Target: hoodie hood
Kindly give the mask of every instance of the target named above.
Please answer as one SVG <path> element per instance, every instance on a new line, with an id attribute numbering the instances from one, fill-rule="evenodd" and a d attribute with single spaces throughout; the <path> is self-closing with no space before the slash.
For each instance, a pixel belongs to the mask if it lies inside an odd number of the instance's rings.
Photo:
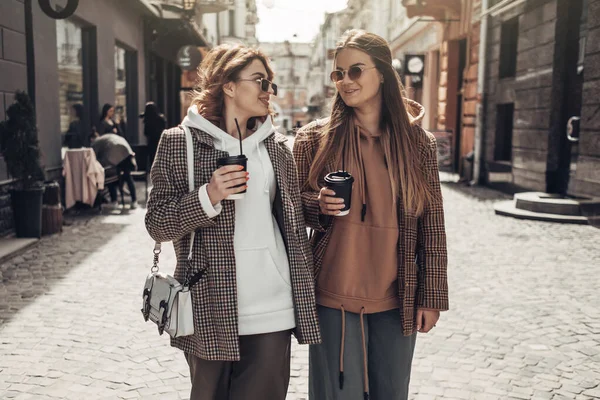
<path id="1" fill-rule="evenodd" d="M 183 120 L 181 124 L 198 129 L 210 135 L 214 140 L 215 147 L 219 150 L 228 151 L 232 145 L 237 146 L 239 154 L 239 139 L 227 133 L 199 114 L 197 106 L 195 105 L 188 108 L 187 116 Z M 258 129 L 253 133 L 242 141 L 243 146 L 254 146 L 263 141 L 276 131 L 272 124 L 271 118 L 267 118 L 264 123 L 259 123 Z"/>
<path id="2" fill-rule="evenodd" d="M 217 150 L 225 151 L 232 155 L 238 155 L 240 151 L 239 148 L 239 139 L 227 133 L 199 114 L 197 106 L 193 105 L 188 110 L 187 116 L 183 119 L 182 124 L 203 131 L 212 137 L 214 145 Z M 242 144 L 243 153 L 249 158 L 260 160 L 260 164 L 265 177 L 270 161 L 269 156 L 262 142 L 274 133 L 275 129 L 272 124 L 270 117 L 257 127 L 259 128 L 249 136 L 243 139 Z M 270 183 L 269 178 L 265 179 L 263 190 L 269 192 Z"/>

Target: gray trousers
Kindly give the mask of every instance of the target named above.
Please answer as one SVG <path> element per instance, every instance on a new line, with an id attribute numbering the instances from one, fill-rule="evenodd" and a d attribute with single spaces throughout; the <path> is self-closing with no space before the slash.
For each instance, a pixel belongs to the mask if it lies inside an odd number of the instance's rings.
<path id="1" fill-rule="evenodd" d="M 321 345 L 311 345 L 309 352 L 309 400 L 363 400 L 367 398 L 371 400 L 407 400 L 408 396 L 412 360 L 416 341 L 416 333 L 410 336 L 403 336 L 399 309 L 373 314 L 364 314 L 364 349 L 363 345 L 363 333 L 359 314 L 345 312 L 345 339 L 343 345 L 343 361 L 340 357 L 342 344 L 342 311 L 319 306 L 317 308 L 323 341 Z M 343 369 L 343 383 L 340 373 Z"/>
<path id="2" fill-rule="evenodd" d="M 284 331 L 272 333 L 255 335 L 239 336 L 241 360 L 236 362 L 224 361 L 210 361 L 202 359 L 188 353 L 185 356 L 190 368 L 190 376 L 192 384 L 190 400 L 284 400 L 286 396 L 290 377 L 291 337 L 291 331 Z"/>

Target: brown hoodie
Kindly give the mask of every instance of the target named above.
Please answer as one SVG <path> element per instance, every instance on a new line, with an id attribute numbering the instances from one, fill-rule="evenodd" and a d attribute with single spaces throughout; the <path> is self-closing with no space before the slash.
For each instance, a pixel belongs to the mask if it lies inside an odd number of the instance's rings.
<path id="1" fill-rule="evenodd" d="M 359 128 L 360 136 L 359 161 L 346 159 L 347 169 L 355 179 L 352 195 L 350 214 L 342 217 L 334 217 L 330 240 L 323 256 L 322 268 L 317 279 L 317 303 L 327 307 L 358 313 L 376 313 L 401 307 L 398 298 L 398 267 L 397 250 L 399 234 L 396 203 L 393 196 L 383 148 L 379 137 Z M 408 111 L 416 122 L 423 118 L 424 110 L 420 104 L 407 100 Z"/>

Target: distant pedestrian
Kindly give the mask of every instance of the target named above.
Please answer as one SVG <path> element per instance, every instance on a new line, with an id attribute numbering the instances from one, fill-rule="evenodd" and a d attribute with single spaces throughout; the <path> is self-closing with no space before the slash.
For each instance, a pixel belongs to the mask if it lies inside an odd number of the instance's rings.
<path id="1" fill-rule="evenodd" d="M 435 138 L 418 125 L 425 112 L 422 106 L 403 97 L 400 80 L 392 65 L 392 54 L 387 42 L 377 35 L 352 29 L 341 38 L 334 55 L 334 69 L 330 76 L 337 90 L 329 120 L 313 122 L 299 130 L 294 147 L 302 193 L 302 203 L 308 226 L 316 231 L 311 241 L 315 265 L 318 312 L 324 344 L 310 346 L 309 392 L 311 400 L 404 400 L 408 398 L 410 373 L 417 332 L 427 333 L 435 326 L 441 311 L 448 310 L 447 256 L 443 206 L 437 163 Z M 342 193 L 326 187 L 325 174 L 344 169 L 355 179 L 347 203 L 340 197 Z M 352 182 L 347 174 L 336 174 L 337 182 Z"/>
<path id="2" fill-rule="evenodd" d="M 99 135 L 101 136 L 108 133 L 116 134 L 120 136 L 124 136 L 123 135 L 119 128 L 119 124 L 114 120 L 115 110 L 114 105 L 107 103 L 103 106 L 99 123 L 97 130 Z"/>
<path id="3" fill-rule="evenodd" d="M 143 118 L 144 126 L 144 134 L 147 140 L 148 158 L 148 171 L 153 164 L 159 141 L 162 134 L 166 127 L 166 120 L 163 114 L 161 114 L 157 106 L 154 102 L 147 102 L 145 108 L 144 113 L 140 114 L 140 118 Z"/>
<path id="4" fill-rule="evenodd" d="M 98 160 L 103 167 L 112 166 L 116 167 L 119 178 L 118 182 L 108 186 L 112 204 L 116 205 L 118 200 L 117 195 L 117 187 L 122 194 L 123 183 L 127 184 L 131 198 L 130 208 L 133 209 L 138 208 L 135 185 L 131 172 L 137 169 L 135 155 L 126 139 L 116 134 L 107 133 L 101 136 L 92 138 L 92 146 Z"/>
<path id="5" fill-rule="evenodd" d="M 65 145 L 69 148 L 74 148 L 89 147 L 89 134 L 86 130 L 83 125 L 83 118 L 84 108 L 82 104 L 76 103 L 71 108 L 71 114 L 72 120 L 69 125 L 69 127 L 65 135 Z"/>
<path id="6" fill-rule="evenodd" d="M 202 72 L 197 94 L 180 126 L 166 131 L 162 136 L 151 173 L 153 188 L 149 196 L 146 226 L 153 239 L 160 242 L 173 241 L 178 261 L 174 277 L 182 283 L 189 264 L 192 281 L 199 280 L 191 290 L 195 323 L 193 335 L 173 338 L 170 344 L 184 351 L 189 366 L 192 386 L 190 399 L 198 400 L 285 400 L 290 377 L 291 333 L 302 344 L 319 343 L 320 339 L 314 295 L 312 259 L 300 206 L 301 202 L 296 168 L 285 137 L 277 133 L 272 123 L 270 96 L 277 94 L 277 86 L 272 83 L 273 72 L 265 55 L 257 49 L 242 46 L 220 45 L 207 54 L 199 68 Z M 192 135 L 196 190 L 190 192 L 188 187 L 185 127 Z M 241 165 L 218 166 L 217 159 L 228 156 L 238 156 L 240 151 L 239 135 L 243 138 L 243 151 L 248 160 L 246 172 Z M 192 231 L 196 233 L 190 262 L 188 256 Z"/>

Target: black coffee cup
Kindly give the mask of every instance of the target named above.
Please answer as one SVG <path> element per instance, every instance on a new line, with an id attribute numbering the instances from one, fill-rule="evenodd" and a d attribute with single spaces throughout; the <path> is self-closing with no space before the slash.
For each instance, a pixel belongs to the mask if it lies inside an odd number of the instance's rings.
<path id="1" fill-rule="evenodd" d="M 324 179 L 327 187 L 335 192 L 335 197 L 342 198 L 344 202 L 344 208 L 335 216 L 344 216 L 349 213 L 351 206 L 352 190 L 354 179 L 351 174 L 345 171 L 336 171 L 326 175 Z"/>
<path id="2" fill-rule="evenodd" d="M 247 171 L 247 160 L 248 160 L 246 156 L 242 154 L 242 155 L 231 156 L 219 158 L 217 161 L 217 168 L 220 168 L 224 166 L 235 165 L 239 165 L 243 167 L 243 171 Z M 237 193 L 229 195 L 226 199 L 231 200 L 243 199 L 245 197 L 246 189 L 244 191 Z M 242 184 L 235 187 L 244 186 L 246 184 Z"/>

